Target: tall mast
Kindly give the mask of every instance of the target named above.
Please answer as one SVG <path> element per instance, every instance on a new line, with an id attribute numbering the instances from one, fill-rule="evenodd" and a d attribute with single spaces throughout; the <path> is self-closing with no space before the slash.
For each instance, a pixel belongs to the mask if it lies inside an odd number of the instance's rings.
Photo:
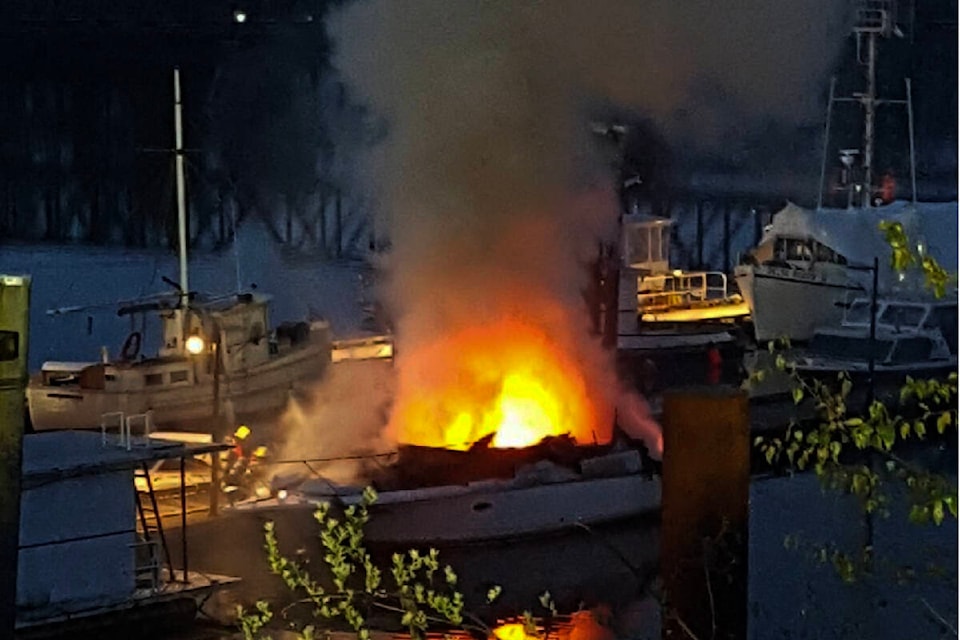
<path id="1" fill-rule="evenodd" d="M 174 111 L 175 133 L 175 157 L 176 187 L 178 222 L 179 268 L 180 272 L 179 281 L 181 289 L 180 311 L 181 327 L 181 343 L 185 340 L 188 327 L 189 288 L 187 262 L 187 220 L 185 196 L 182 115 L 179 68 L 174 67 Z"/>
<path id="2" fill-rule="evenodd" d="M 873 186 L 873 166 L 874 144 L 875 117 L 877 101 L 876 96 L 876 41 L 877 31 L 871 29 L 867 34 L 867 68 L 866 77 L 867 83 L 866 92 L 862 98 L 865 115 L 864 119 L 863 158 L 863 182 L 861 206 L 866 207 L 871 205 Z"/>
<path id="3" fill-rule="evenodd" d="M 898 24 L 896 0 L 854 0 L 855 14 L 854 32 L 856 39 L 857 61 L 865 67 L 865 89 L 848 97 L 836 97 L 835 86 L 832 81 L 827 110 L 827 120 L 824 138 L 824 151 L 821 169 L 818 209 L 822 207 L 825 187 L 826 167 L 833 103 L 857 103 L 863 108 L 864 115 L 862 149 L 840 149 L 841 161 L 845 168 L 841 187 L 847 194 L 847 206 L 869 207 L 873 204 L 875 171 L 875 132 L 877 108 L 882 105 L 903 105 L 907 106 L 910 143 L 911 147 L 910 159 L 911 184 L 914 202 L 916 198 L 914 150 L 913 145 L 912 100 L 909 78 L 906 83 L 907 93 L 905 100 L 882 98 L 877 97 L 877 59 L 878 37 L 905 37 Z M 858 154 L 862 158 L 859 176 L 853 170 L 854 158 Z"/>

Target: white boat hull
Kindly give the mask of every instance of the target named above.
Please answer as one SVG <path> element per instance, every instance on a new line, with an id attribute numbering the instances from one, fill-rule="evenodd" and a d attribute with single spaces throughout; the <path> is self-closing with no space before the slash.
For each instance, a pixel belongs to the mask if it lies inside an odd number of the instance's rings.
<path id="1" fill-rule="evenodd" d="M 660 511 L 660 478 L 652 479 L 637 475 L 619 477 L 584 480 L 423 500 L 402 503 L 375 505 L 367 530 L 367 537 L 372 541 L 403 543 L 436 543 L 469 542 L 547 534 L 582 525 L 594 525 Z"/>
<path id="2" fill-rule="evenodd" d="M 475 485 L 440 487 L 381 493 L 376 504 L 370 508 L 370 520 L 365 529 L 365 538 L 372 542 L 392 544 L 460 544 L 519 538 L 557 533 L 583 525 L 594 525 L 659 514 L 661 499 L 661 483 L 659 478 L 632 474 L 623 476 L 575 480 L 523 487 L 509 486 L 508 481 L 489 481 Z M 238 511 L 266 508 L 313 508 L 318 500 L 302 498 L 281 504 L 274 501 L 238 507 Z M 344 503 L 357 502 L 358 496 L 342 497 Z"/>
<path id="3" fill-rule="evenodd" d="M 864 288 L 860 283 L 839 275 L 836 271 L 826 273 L 814 269 L 804 270 L 785 267 L 743 265 L 736 267 L 736 280 L 742 294 L 749 306 L 757 342 L 766 342 L 786 337 L 793 341 L 805 341 L 812 338 L 815 328 L 840 324 L 843 317 L 843 305 L 851 295 L 863 292 Z"/>
<path id="4" fill-rule="evenodd" d="M 120 412 L 130 415 L 152 412 L 152 424 L 162 426 L 214 428 L 217 414 L 230 418 L 282 411 L 287 403 L 291 392 L 303 391 L 305 385 L 323 374 L 329 362 L 329 345 L 317 342 L 237 374 L 221 377 L 218 408 L 212 378 L 203 378 L 195 383 L 142 388 L 134 390 L 91 389 L 72 386 L 46 386 L 33 380 L 27 390 L 29 413 L 34 430 L 99 428 L 104 413 Z"/>

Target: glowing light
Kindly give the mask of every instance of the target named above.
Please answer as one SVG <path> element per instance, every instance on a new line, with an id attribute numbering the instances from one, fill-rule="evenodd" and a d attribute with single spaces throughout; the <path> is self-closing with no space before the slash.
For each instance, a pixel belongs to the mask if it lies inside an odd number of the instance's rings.
<path id="1" fill-rule="evenodd" d="M 242 10 L 238 9 L 233 12 L 233 18 L 235 22 L 241 24 L 245 22 L 247 17 L 246 13 Z"/>
<path id="2" fill-rule="evenodd" d="M 199 355 L 205 350 L 205 343 L 203 338 L 197 335 L 192 335 L 185 341 L 185 347 L 188 352 L 193 355 Z"/>
<path id="3" fill-rule="evenodd" d="M 500 625 L 494 629 L 492 635 L 495 640 L 534 640 L 538 636 L 528 634 L 522 623 L 508 623 Z"/>
<path id="4" fill-rule="evenodd" d="M 423 348 L 406 349 L 398 397 L 391 424 L 399 440 L 404 443 L 464 449 L 481 438 L 492 436 L 490 444 L 495 447 L 523 447 L 535 444 L 547 436 L 569 434 L 579 442 L 607 439 L 609 428 L 599 415 L 600 411 L 591 399 L 583 373 L 577 365 L 546 333 L 519 320 L 508 318 L 495 323 L 472 327 L 442 338 Z"/>
<path id="5" fill-rule="evenodd" d="M 284 489 L 280 489 L 277 493 L 277 499 L 282 502 L 286 500 L 288 496 L 288 492 Z"/>

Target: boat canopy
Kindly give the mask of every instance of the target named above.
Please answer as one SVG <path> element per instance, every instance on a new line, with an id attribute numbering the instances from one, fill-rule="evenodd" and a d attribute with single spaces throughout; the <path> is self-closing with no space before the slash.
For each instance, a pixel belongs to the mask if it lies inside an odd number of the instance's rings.
<path id="1" fill-rule="evenodd" d="M 870 265 L 875 256 L 879 258 L 881 284 L 891 282 L 892 275 L 889 258 L 891 250 L 879 228 L 881 221 L 900 222 L 910 241 L 923 247 L 923 251 L 933 257 L 949 272 L 956 272 L 958 257 L 958 202 L 914 203 L 898 201 L 885 206 L 853 209 L 832 209 L 810 210 L 791 203 L 775 214 L 772 223 L 765 231 L 760 245 L 775 241 L 777 237 L 811 238 L 829 247 L 846 258 L 850 265 Z"/>

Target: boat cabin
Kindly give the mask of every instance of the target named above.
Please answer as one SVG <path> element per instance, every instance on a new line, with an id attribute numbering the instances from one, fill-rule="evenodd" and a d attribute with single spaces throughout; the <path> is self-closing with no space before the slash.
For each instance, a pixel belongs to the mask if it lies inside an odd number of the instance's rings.
<path id="1" fill-rule="evenodd" d="M 946 341 L 952 354 L 957 354 L 958 332 L 958 308 L 956 298 L 939 300 L 917 300 L 894 298 L 877 298 L 877 318 L 876 325 L 879 329 L 895 332 L 917 333 L 922 331 L 939 330 Z M 861 297 L 853 300 L 846 308 L 843 320 L 844 326 L 868 328 L 870 324 L 870 299 Z"/>
<path id="2" fill-rule="evenodd" d="M 872 356 L 877 364 L 886 365 L 905 365 L 938 359 L 944 359 L 948 354 L 937 348 L 936 342 L 928 335 L 898 335 L 888 334 L 877 337 L 871 341 L 868 335 L 859 335 L 829 332 L 816 332 L 809 344 L 808 350 L 811 355 L 846 360 L 868 362 Z"/>
<path id="3" fill-rule="evenodd" d="M 669 272 L 670 232 L 672 221 L 668 219 L 645 217 L 625 217 L 622 226 L 622 257 L 624 266 L 644 274 Z"/>
<path id="4" fill-rule="evenodd" d="M 768 241 L 757 246 L 751 254 L 753 260 L 760 264 L 766 264 L 804 268 L 808 267 L 814 262 L 840 265 L 844 266 L 848 264 L 847 258 L 830 247 L 811 237 L 776 236 Z"/>

